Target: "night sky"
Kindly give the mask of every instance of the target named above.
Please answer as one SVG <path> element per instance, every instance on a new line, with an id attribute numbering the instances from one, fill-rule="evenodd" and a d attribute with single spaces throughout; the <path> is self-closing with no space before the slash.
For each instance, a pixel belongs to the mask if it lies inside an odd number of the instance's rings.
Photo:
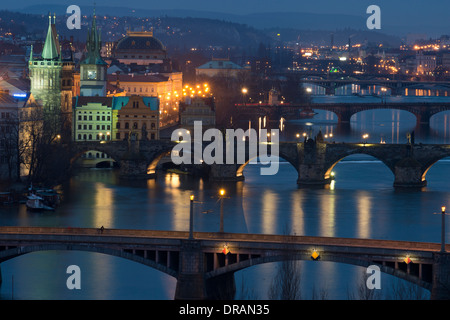
<path id="1" fill-rule="evenodd" d="M 146 0 L 42 0 L 23 0 L 19 1 L 2 1 L 0 9 L 18 10 L 27 6 L 51 4 L 68 6 L 74 4 L 81 6 L 92 6 L 95 2 L 98 7 L 105 6 L 130 7 L 137 9 L 171 10 L 175 9 L 216 12 L 238 14 L 248 14 L 266 12 L 300 12 L 330 14 L 343 14 L 367 18 L 366 10 L 368 6 L 374 4 L 380 6 L 382 15 L 382 24 L 392 26 L 402 26 L 406 32 L 409 26 L 415 32 L 420 32 L 422 25 L 424 30 L 432 29 L 441 34 L 450 34 L 450 20 L 448 16 L 450 9 L 450 1 L 438 0 L 411 0 L 407 1 L 393 0 L 276 0 L 228 0 L 224 1 L 214 0 L 166 0 L 162 1 Z"/>

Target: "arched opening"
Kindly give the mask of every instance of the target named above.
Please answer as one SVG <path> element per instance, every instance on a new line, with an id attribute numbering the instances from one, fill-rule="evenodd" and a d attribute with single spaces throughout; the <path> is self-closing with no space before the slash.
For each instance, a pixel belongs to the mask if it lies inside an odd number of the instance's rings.
<path id="1" fill-rule="evenodd" d="M 373 109 L 369 110 L 364 110 L 356 113 L 350 118 L 351 134 L 351 139 L 354 141 L 361 141 L 363 135 L 368 134 L 369 136 L 368 141 L 375 143 L 406 143 L 407 139 L 407 134 L 413 132 L 417 123 L 417 119 L 415 115 L 408 111 L 396 109 Z"/>
<path id="2" fill-rule="evenodd" d="M 87 150 L 76 155 L 72 160 L 72 166 L 76 168 L 119 168 L 119 162 L 105 152 L 97 150 Z"/>
<path id="3" fill-rule="evenodd" d="M 282 155 L 278 157 L 255 157 L 247 161 L 239 166 L 236 172 L 236 178 L 244 178 L 244 170 L 246 171 L 245 178 L 247 182 L 255 181 L 260 178 L 267 182 L 272 179 L 287 181 L 292 178 L 295 182 L 298 178 L 298 170 L 293 164 L 286 160 L 287 157 L 283 157 Z"/>
<path id="4" fill-rule="evenodd" d="M 344 157 L 333 163 L 328 169 L 325 174 L 325 179 L 332 179 L 330 185 L 330 189 L 340 188 L 341 189 L 368 189 L 381 187 L 392 188 L 392 182 L 394 178 L 394 174 L 388 166 L 380 160 L 373 156 L 366 154 L 356 153 Z"/>
<path id="5" fill-rule="evenodd" d="M 450 110 L 446 111 L 442 111 L 435 114 L 430 117 L 429 123 L 430 127 L 435 134 L 434 135 L 438 137 L 438 141 L 432 143 L 442 143 L 446 144 L 450 143 Z"/>
<path id="6" fill-rule="evenodd" d="M 446 193 L 448 190 L 448 178 L 450 175 L 450 155 L 439 160 L 434 162 L 427 167 L 422 176 L 422 180 L 427 180 L 427 188 L 431 188 L 445 191 Z"/>
<path id="7" fill-rule="evenodd" d="M 2 286 L 0 286 L 0 298 L 9 300 L 13 295 L 13 299 L 32 300 L 71 300 L 75 299 L 88 300 L 137 300 L 141 299 L 162 300 L 171 300 L 174 296 L 176 284 L 176 278 L 158 270 L 140 263 L 119 257 L 94 252 L 50 250 L 30 253 L 2 262 Z M 67 270 L 68 266 L 76 264 L 81 270 L 81 289 L 68 290 L 66 282 L 71 275 Z"/>
<path id="8" fill-rule="evenodd" d="M 380 289 L 371 290 L 365 285 L 368 275 L 366 267 L 329 261 L 318 261 L 298 260 L 288 264 L 281 262 L 271 262 L 253 266 L 239 271 L 235 273 L 236 293 L 236 299 L 243 300 L 273 299 L 272 295 L 278 293 L 283 286 L 291 289 L 297 286 L 299 294 L 302 300 L 380 300 L 429 299 L 430 291 L 408 281 L 386 273 L 381 273 L 380 279 L 381 285 Z M 280 272 L 284 272 L 284 277 L 279 277 Z"/>

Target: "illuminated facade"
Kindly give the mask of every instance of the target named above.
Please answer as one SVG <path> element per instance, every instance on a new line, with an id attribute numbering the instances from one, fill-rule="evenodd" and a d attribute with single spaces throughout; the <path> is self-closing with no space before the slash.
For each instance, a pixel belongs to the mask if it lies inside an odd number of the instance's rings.
<path id="1" fill-rule="evenodd" d="M 99 96 L 101 97 L 106 96 L 107 72 L 107 63 L 102 58 L 100 54 L 101 46 L 101 37 L 96 25 L 96 16 L 94 12 L 91 30 L 88 33 L 86 46 L 87 50 L 86 59 L 80 63 L 80 96 Z"/>

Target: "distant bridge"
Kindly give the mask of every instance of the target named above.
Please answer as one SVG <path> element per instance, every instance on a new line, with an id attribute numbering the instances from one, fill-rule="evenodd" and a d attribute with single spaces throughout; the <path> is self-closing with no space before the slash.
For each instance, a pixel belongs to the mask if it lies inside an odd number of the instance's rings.
<path id="1" fill-rule="evenodd" d="M 272 150 L 278 149 L 278 156 L 287 161 L 295 168 L 298 173 L 297 184 L 302 185 L 325 185 L 331 182 L 331 172 L 336 164 L 346 157 L 355 154 L 364 154 L 372 156 L 386 165 L 394 175 L 394 187 L 423 187 L 427 185 L 426 176 L 427 172 L 437 161 L 450 156 L 450 145 L 402 144 L 344 143 L 332 143 L 310 139 L 305 142 L 281 142 L 277 145 L 270 143 L 266 144 L 268 156 L 272 154 Z M 72 155 L 72 162 L 88 150 L 96 150 L 106 153 L 119 164 L 122 177 L 139 177 L 150 178 L 154 176 L 157 165 L 162 158 L 168 155 L 177 143 L 170 141 L 154 140 L 156 141 L 141 141 L 132 146 L 126 141 L 96 142 L 78 142 L 71 145 Z M 238 148 L 244 148 L 244 163 L 238 163 L 236 157 L 233 164 L 227 164 L 224 159 L 223 164 L 199 164 L 190 166 L 205 174 L 212 180 L 221 181 L 238 181 L 244 179 L 243 171 L 245 167 L 252 160 L 248 140 L 242 145 L 235 144 L 235 158 Z M 203 143 L 202 149 L 209 143 Z M 191 145 L 193 151 L 195 146 Z"/>
<path id="2" fill-rule="evenodd" d="M 259 117 L 267 115 L 272 120 L 279 120 L 282 116 L 286 119 L 299 119 L 303 113 L 311 113 L 316 110 L 323 110 L 333 112 L 337 117 L 338 123 L 349 123 L 353 115 L 363 111 L 382 109 L 393 109 L 406 111 L 411 113 L 416 116 L 417 125 L 429 125 L 432 116 L 441 112 L 450 110 L 450 97 L 418 97 L 414 99 L 410 97 L 369 96 L 319 96 L 311 96 L 311 102 L 298 104 L 287 103 L 272 105 L 262 103 L 244 104 L 237 104 L 238 110 L 242 119 Z"/>
<path id="3" fill-rule="evenodd" d="M 410 282 L 431 291 L 431 299 L 450 299 L 450 254 L 440 251 L 440 244 L 404 241 L 277 235 L 194 232 L 194 240 L 188 239 L 188 232 L 180 231 L 127 230 L 117 229 L 69 228 L 33 227 L 0 227 L 0 263 L 28 253 L 51 250 L 74 250 L 101 253 L 128 259 L 149 266 L 176 278 L 177 282 L 175 299 L 233 299 L 235 294 L 234 272 L 260 264 L 288 260 L 309 260 L 338 262 L 365 267 L 376 264 L 381 271 Z"/>
<path id="4" fill-rule="evenodd" d="M 450 82 L 446 81 L 423 81 L 419 80 L 415 81 L 407 80 L 395 80 L 384 78 L 361 79 L 357 79 L 353 77 L 346 77 L 341 79 L 322 79 L 318 78 L 316 79 L 312 78 L 308 79 L 307 78 L 299 79 L 298 82 L 304 84 L 312 84 L 324 88 L 327 95 L 334 95 L 337 88 L 338 88 L 350 85 L 359 85 L 362 89 L 374 86 L 379 86 L 390 90 L 391 95 L 402 95 L 404 89 L 419 89 L 431 86 L 438 86 L 442 88 L 450 89 Z"/>

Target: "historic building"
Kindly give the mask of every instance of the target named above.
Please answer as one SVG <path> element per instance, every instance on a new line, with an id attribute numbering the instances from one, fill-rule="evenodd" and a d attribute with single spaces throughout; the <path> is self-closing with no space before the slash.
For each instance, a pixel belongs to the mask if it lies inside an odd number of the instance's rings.
<path id="1" fill-rule="evenodd" d="M 236 77 L 242 72 L 249 72 L 249 70 L 242 67 L 233 62 L 228 59 L 223 59 L 213 58 L 212 60 L 196 68 L 196 76 L 199 77 L 203 76 L 210 77 L 221 75 L 229 77 Z"/>
<path id="2" fill-rule="evenodd" d="M 110 95 L 117 95 L 119 94 L 129 96 L 136 95 L 154 97 L 158 97 L 160 102 L 159 108 L 160 112 L 160 125 L 163 126 L 176 122 L 178 117 L 178 105 L 182 97 L 183 76 L 181 72 L 174 70 L 166 49 L 159 39 L 154 37 L 152 31 L 127 31 L 127 34 L 114 45 L 112 49 L 110 69 L 108 73 L 108 86 L 112 89 L 108 90 Z"/>
<path id="3" fill-rule="evenodd" d="M 135 96 L 91 97 L 76 97 L 74 100 L 74 118 L 73 141 L 92 141 L 127 140 L 131 139 L 140 140 L 152 140 L 159 139 L 159 99 L 155 97 Z"/>
<path id="4" fill-rule="evenodd" d="M 87 51 L 85 59 L 80 64 L 80 96 L 106 96 L 107 88 L 107 63 L 102 58 L 100 54 L 101 46 L 101 34 L 97 28 L 96 23 L 96 15 L 94 15 L 91 28 L 88 32 L 86 47 Z"/>
<path id="5" fill-rule="evenodd" d="M 27 99 L 32 99 L 32 103 L 25 103 L 26 107 L 35 107 L 42 108 L 42 112 L 43 130 L 51 138 L 57 136 L 66 141 L 70 139 L 71 130 L 72 108 L 73 80 L 74 63 L 72 57 L 64 58 L 55 25 L 56 17 L 49 16 L 49 24 L 46 37 L 41 55 L 37 57 L 34 56 L 33 48 L 31 48 L 28 64 L 30 83 L 30 94 Z"/>
<path id="6" fill-rule="evenodd" d="M 65 112 L 70 112 L 72 95 L 73 77 L 72 77 L 74 66 L 73 60 L 69 59 L 64 59 L 62 54 L 55 23 L 56 17 L 49 16 L 49 24 L 47 34 L 40 57 L 34 57 L 32 48 L 28 64 L 30 83 L 30 91 L 34 98 L 44 109 L 44 111 L 56 112 L 60 111 Z"/>
<path id="7" fill-rule="evenodd" d="M 153 36 L 153 31 L 143 31 L 139 32 L 127 31 L 126 36 L 119 40 L 115 46 L 113 55 L 115 59 L 119 61 L 120 63 L 129 64 L 145 65 L 146 66 L 154 64 L 162 64 L 168 58 L 166 49 L 162 42 Z"/>
<path id="8" fill-rule="evenodd" d="M 196 97 L 192 98 L 188 97 L 184 102 L 180 104 L 179 116 L 180 120 L 180 127 L 189 130 L 193 130 L 194 126 L 194 121 L 201 121 L 203 130 L 215 127 L 215 106 L 213 97 Z"/>
<path id="9" fill-rule="evenodd" d="M 114 97 L 112 107 L 113 111 L 113 140 L 152 140 L 159 139 L 159 99 L 156 97 L 134 96 L 120 97 Z"/>
<path id="10" fill-rule="evenodd" d="M 112 105 L 113 99 L 110 97 L 87 97 L 79 96 L 74 99 L 74 112 L 73 141 L 92 141 L 111 140 L 112 131 Z"/>

